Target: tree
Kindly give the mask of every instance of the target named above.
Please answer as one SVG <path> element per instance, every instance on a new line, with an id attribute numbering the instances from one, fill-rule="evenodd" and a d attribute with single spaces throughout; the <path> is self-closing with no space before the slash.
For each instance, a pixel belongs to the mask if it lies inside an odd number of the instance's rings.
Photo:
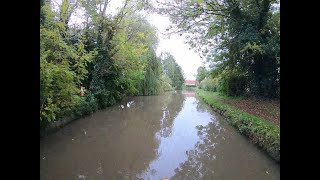
<path id="1" fill-rule="evenodd" d="M 119 10 L 114 14 L 108 13 L 108 6 L 111 0 L 104 0 L 100 1 L 92 0 L 79 0 L 73 1 L 65 0 L 59 1 L 40 1 L 41 8 L 40 15 L 40 125 L 47 125 L 48 122 L 57 120 L 65 116 L 76 115 L 84 115 L 92 112 L 100 108 L 112 105 L 127 95 L 152 95 L 161 93 L 168 90 L 172 90 L 171 79 L 164 74 L 160 58 L 156 56 L 155 50 L 157 46 L 158 40 L 156 34 L 156 30 L 138 11 L 143 7 L 140 1 L 125 0 Z M 78 11 L 82 11 L 83 15 L 79 18 L 84 22 L 72 24 L 73 21 Z M 174 77 L 181 77 L 182 71 L 179 67 L 175 67 L 175 73 Z M 80 98 L 79 94 L 81 85 L 85 87 L 85 96 Z M 174 79 L 175 83 L 180 79 Z"/>
<path id="2" fill-rule="evenodd" d="M 115 61 L 115 66 L 122 72 L 117 82 L 125 90 L 125 94 L 138 94 L 139 90 L 138 89 L 139 82 L 143 80 L 144 76 L 143 71 L 146 66 L 148 61 L 142 57 L 149 51 L 149 48 L 154 48 L 157 43 L 156 31 L 154 27 L 142 16 L 133 12 L 129 15 L 128 15 L 123 19 L 122 23 L 118 25 L 120 28 L 116 33 L 114 39 L 117 43 L 115 48 L 117 49 L 116 53 L 114 57 Z"/>
<path id="3" fill-rule="evenodd" d="M 171 79 L 171 85 L 177 89 L 181 89 L 183 84 L 185 80 L 182 69 L 181 68 L 177 63 L 173 56 L 170 53 L 166 52 L 164 54 L 163 52 L 161 59 L 163 67 L 164 73 L 167 76 Z"/>
<path id="4" fill-rule="evenodd" d="M 153 95 L 162 93 L 164 91 L 163 88 L 162 83 L 159 77 L 163 76 L 162 75 L 161 63 L 159 59 L 156 55 L 155 51 L 151 48 L 149 48 L 149 50 L 145 57 L 147 60 L 147 64 L 144 70 L 144 78 L 140 83 L 140 93 L 138 94 L 147 95 Z"/>
<path id="5" fill-rule="evenodd" d="M 200 66 L 197 70 L 197 74 L 196 79 L 199 83 L 208 76 L 208 71 L 207 71 L 205 66 Z"/>
<path id="6" fill-rule="evenodd" d="M 279 85 L 280 79 L 278 71 L 280 63 L 279 54 L 280 50 L 279 45 L 279 41 L 280 33 L 278 23 L 279 17 L 276 10 L 271 9 L 273 5 L 280 2 L 273 0 L 243 0 L 245 1 L 225 0 L 221 1 L 215 0 L 210 1 L 194 0 L 181 1 L 177 0 L 168 0 L 163 2 L 158 10 L 161 13 L 169 15 L 171 20 L 174 24 L 168 33 L 187 33 L 187 42 L 209 61 L 216 61 L 218 67 L 214 69 L 221 72 L 225 70 L 229 71 L 247 79 L 250 93 L 254 95 L 269 97 L 275 97 Z"/>
<path id="7" fill-rule="evenodd" d="M 70 45 L 66 42 L 66 38 L 61 35 L 62 34 L 68 35 L 68 33 L 60 21 L 55 20 L 58 15 L 50 9 L 50 3 L 45 3 L 41 9 L 41 13 L 44 17 L 40 24 L 40 120 L 52 121 L 64 113 L 70 110 L 75 104 L 75 100 L 74 95 L 78 94 L 78 88 L 81 84 L 81 81 L 86 78 L 87 73 L 86 69 L 87 63 L 92 60 L 93 52 L 88 52 L 84 50 L 83 45 L 81 41 L 77 44 Z"/>

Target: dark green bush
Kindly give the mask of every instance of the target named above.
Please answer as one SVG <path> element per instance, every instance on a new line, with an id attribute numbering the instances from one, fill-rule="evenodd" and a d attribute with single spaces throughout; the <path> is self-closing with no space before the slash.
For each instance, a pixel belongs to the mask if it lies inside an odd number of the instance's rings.
<path id="1" fill-rule="evenodd" d="M 101 91 L 101 92 L 95 94 L 94 97 L 96 98 L 99 110 L 100 109 L 102 109 L 115 104 L 115 103 L 121 99 L 121 97 L 120 93 L 116 91 L 114 92 L 105 91 Z"/>
<path id="2" fill-rule="evenodd" d="M 246 94 L 247 83 L 247 79 L 246 77 L 242 75 L 232 74 L 226 74 L 222 76 L 219 82 L 219 87 L 218 91 L 223 93 L 229 96 L 242 96 Z"/>
<path id="3" fill-rule="evenodd" d="M 76 103 L 74 107 L 73 106 L 72 110 L 65 113 L 64 112 L 64 117 L 67 117 L 72 115 L 72 114 L 76 116 L 77 117 L 81 117 L 88 114 L 89 112 L 87 105 L 87 103 L 85 97 L 83 97 L 77 96 L 76 98 L 75 96 L 76 102 L 74 103 Z"/>
<path id="4" fill-rule="evenodd" d="M 87 95 L 83 97 L 77 96 L 74 97 L 75 101 L 75 106 L 69 111 L 65 111 L 65 114 L 64 112 L 63 117 L 67 117 L 73 114 L 77 117 L 81 117 L 87 115 L 88 115 L 94 112 L 98 109 L 98 104 L 93 94 L 89 93 Z"/>
<path id="5" fill-rule="evenodd" d="M 108 101 L 108 92 L 104 91 L 97 93 L 93 96 L 95 97 L 97 101 L 98 107 L 100 109 L 107 107 Z"/>
<path id="6" fill-rule="evenodd" d="M 91 93 L 86 96 L 86 101 L 89 112 L 92 113 L 96 111 L 97 109 L 98 111 L 98 104 L 93 94 L 92 95 Z"/>

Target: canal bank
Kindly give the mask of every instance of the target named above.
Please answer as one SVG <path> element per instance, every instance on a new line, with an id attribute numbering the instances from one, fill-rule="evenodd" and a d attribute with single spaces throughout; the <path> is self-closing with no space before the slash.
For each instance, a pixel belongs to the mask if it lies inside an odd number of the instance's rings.
<path id="1" fill-rule="evenodd" d="M 236 127 L 239 132 L 247 137 L 255 144 L 262 149 L 272 158 L 277 162 L 280 163 L 280 127 L 264 119 L 245 112 L 227 104 L 214 97 L 209 95 L 206 91 L 199 89 L 195 89 L 198 95 L 204 102 L 208 104 L 216 111 L 220 114 L 224 116 L 229 123 L 235 127 Z"/>

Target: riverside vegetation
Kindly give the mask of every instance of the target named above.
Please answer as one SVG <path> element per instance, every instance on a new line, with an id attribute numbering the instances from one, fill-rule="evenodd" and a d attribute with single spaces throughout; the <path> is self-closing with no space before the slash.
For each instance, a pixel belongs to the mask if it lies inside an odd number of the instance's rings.
<path id="1" fill-rule="evenodd" d="M 108 9 L 110 1 L 78 0 L 73 1 L 63 0 L 58 4 L 54 1 L 42 0 L 40 12 L 40 123 L 41 131 L 45 130 L 50 123 L 68 117 L 75 119 L 114 104 L 126 96 L 161 94 L 165 91 L 180 89 L 184 81 L 184 76 L 181 68 L 176 62 L 172 55 L 166 52 L 157 57 L 156 50 L 158 41 L 156 28 L 152 26 L 140 12 L 144 7 L 143 2 L 125 0 L 119 10 L 112 14 Z M 80 97 L 80 87 L 85 87 L 85 96 Z M 72 23 L 72 19 L 82 19 L 82 23 Z M 79 18 L 79 12 L 83 13 Z"/>

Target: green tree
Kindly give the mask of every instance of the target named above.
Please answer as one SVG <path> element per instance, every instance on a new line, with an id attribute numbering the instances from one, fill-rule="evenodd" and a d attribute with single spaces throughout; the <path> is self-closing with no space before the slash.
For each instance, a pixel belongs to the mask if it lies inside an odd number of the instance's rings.
<path id="1" fill-rule="evenodd" d="M 140 15 L 133 12 L 125 17 L 119 26 L 119 30 L 116 32 L 114 40 L 117 42 L 116 47 L 117 51 L 114 57 L 116 67 L 122 72 L 118 80 L 118 84 L 125 90 L 125 94 L 139 94 L 138 86 L 139 82 L 143 80 L 144 76 L 143 71 L 148 61 L 142 57 L 149 51 L 149 47 L 154 47 L 157 42 L 156 32 L 155 28 L 151 26 L 144 17 Z"/>
<path id="2" fill-rule="evenodd" d="M 164 54 L 163 52 L 161 59 L 163 67 L 164 74 L 170 78 L 171 80 L 171 86 L 177 89 L 181 89 L 183 84 L 185 80 L 184 75 L 182 69 L 177 63 L 173 56 L 170 53 L 166 52 Z"/>
<path id="3" fill-rule="evenodd" d="M 204 79 L 209 75 L 209 72 L 207 70 L 205 66 L 200 66 L 197 70 L 196 80 L 199 82 L 200 82 Z"/>
<path id="4" fill-rule="evenodd" d="M 225 70 L 229 71 L 239 77 L 246 78 L 250 93 L 254 95 L 269 97 L 275 97 L 280 83 L 280 78 L 279 74 L 280 62 L 279 54 L 280 50 L 279 46 L 280 40 L 279 19 L 278 10 L 273 8 L 280 1 L 272 0 L 246 0 L 240 1 L 236 0 L 225 0 L 221 1 L 215 0 L 208 1 L 198 0 L 189 0 L 185 1 L 173 0 L 167 0 L 162 3 L 158 9 L 160 13 L 168 14 L 174 25 L 169 29 L 169 33 L 188 33 L 186 38 L 190 45 L 209 61 L 217 62 L 215 70 L 221 72 Z"/>
<path id="5" fill-rule="evenodd" d="M 161 75 L 162 76 L 162 68 L 160 60 L 156 55 L 155 51 L 154 51 L 151 47 L 149 51 L 145 56 L 145 57 L 147 60 L 147 64 L 144 70 L 144 79 L 140 82 L 139 87 L 140 85 L 140 93 L 138 94 L 147 95 L 154 95 L 163 93 L 163 85 L 161 80 L 160 79 Z"/>
<path id="6" fill-rule="evenodd" d="M 158 39 L 156 35 L 156 30 L 138 11 L 144 7 L 141 1 L 127 0 L 123 1 L 122 7 L 114 14 L 108 13 L 109 0 L 95 1 L 97 0 L 79 0 L 73 1 L 67 0 L 63 0 L 59 2 L 44 1 L 40 1 L 40 117 L 40 124 L 45 125 L 50 122 L 72 114 L 80 116 L 93 112 L 98 108 L 102 108 L 112 105 L 126 95 L 152 95 L 161 93 L 165 91 L 172 90 L 172 80 L 176 83 L 183 74 L 181 69 L 175 65 L 175 79 L 171 79 L 164 73 L 160 58 L 156 56 L 155 50 L 157 47 Z M 73 23 L 73 19 L 79 11 L 83 12 L 82 19 L 82 23 Z M 85 86 L 85 97 L 80 97 L 80 87 Z"/>
<path id="7" fill-rule="evenodd" d="M 44 17 L 40 24 L 40 121 L 50 121 L 55 120 L 64 113 L 71 110 L 75 105 L 75 98 L 74 96 L 78 94 L 79 86 L 81 85 L 81 81 L 86 78 L 87 73 L 86 68 L 87 63 L 92 60 L 93 52 L 88 52 L 84 50 L 82 42 L 72 45 L 67 44 L 65 39 L 68 34 L 65 27 L 62 22 L 56 20 L 58 15 L 50 9 L 50 4 L 46 2 L 41 8 L 41 13 Z M 60 34 L 65 34 L 66 36 L 64 37 Z"/>

